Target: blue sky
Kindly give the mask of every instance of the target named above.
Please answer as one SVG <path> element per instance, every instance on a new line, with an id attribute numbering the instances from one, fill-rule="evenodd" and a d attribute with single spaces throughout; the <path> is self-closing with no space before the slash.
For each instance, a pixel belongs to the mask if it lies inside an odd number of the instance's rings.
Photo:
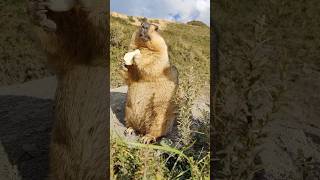
<path id="1" fill-rule="evenodd" d="M 143 16 L 151 18 L 155 18 L 173 20 L 181 22 L 187 22 L 193 20 L 199 20 L 209 25 L 210 23 L 210 0 L 111 0 L 111 11 L 122 13 L 133 16 Z"/>

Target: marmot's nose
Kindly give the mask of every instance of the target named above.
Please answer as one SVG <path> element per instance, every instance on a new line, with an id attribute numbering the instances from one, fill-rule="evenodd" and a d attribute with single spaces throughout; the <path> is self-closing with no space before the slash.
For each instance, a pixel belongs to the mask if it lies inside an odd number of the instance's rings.
<path id="1" fill-rule="evenodd" d="M 149 29 L 150 25 L 149 23 L 145 22 L 144 21 L 141 25 L 141 28 L 146 30 Z"/>

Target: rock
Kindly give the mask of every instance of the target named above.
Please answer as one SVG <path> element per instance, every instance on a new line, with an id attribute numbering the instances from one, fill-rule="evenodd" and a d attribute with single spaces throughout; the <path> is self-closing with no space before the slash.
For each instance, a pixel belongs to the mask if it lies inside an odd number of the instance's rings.
<path id="1" fill-rule="evenodd" d="M 112 89 L 110 91 L 110 133 L 115 135 L 126 139 L 130 141 L 135 141 L 139 138 L 138 137 L 134 135 L 128 136 L 124 136 L 124 132 L 126 128 L 125 126 L 124 117 L 126 97 L 127 87 L 123 86 L 118 88 Z"/>

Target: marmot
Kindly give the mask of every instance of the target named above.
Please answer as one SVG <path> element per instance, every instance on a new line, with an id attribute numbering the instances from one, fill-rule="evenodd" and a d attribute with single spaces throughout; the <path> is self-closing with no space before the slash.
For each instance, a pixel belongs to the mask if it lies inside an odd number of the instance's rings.
<path id="1" fill-rule="evenodd" d="M 29 0 L 29 12 L 35 24 L 39 26 L 38 31 L 39 38 L 47 55 L 49 63 L 53 68 L 57 76 L 58 82 L 55 97 L 54 119 L 50 145 L 49 160 L 49 179 L 56 180 L 90 180 L 92 179 L 103 180 L 107 179 L 108 159 L 108 124 L 109 108 L 107 104 L 109 88 L 108 87 L 107 31 L 108 27 L 107 16 L 107 0 L 51 0 L 47 1 L 39 0 Z"/>
<path id="2" fill-rule="evenodd" d="M 172 128 L 175 118 L 175 104 L 173 100 L 175 94 L 178 86 L 178 72 L 176 68 L 170 64 L 167 47 L 166 43 L 158 31 L 158 25 L 143 22 L 138 30 L 133 34 L 130 46 L 130 50 L 136 50 L 125 55 L 125 69 L 121 71 L 124 78 L 128 86 L 128 90 L 127 95 L 125 111 L 125 121 L 127 129 L 125 132 L 130 134 L 134 132 L 145 135 L 142 139 L 143 143 L 148 143 L 156 141 L 160 137 L 166 135 Z"/>

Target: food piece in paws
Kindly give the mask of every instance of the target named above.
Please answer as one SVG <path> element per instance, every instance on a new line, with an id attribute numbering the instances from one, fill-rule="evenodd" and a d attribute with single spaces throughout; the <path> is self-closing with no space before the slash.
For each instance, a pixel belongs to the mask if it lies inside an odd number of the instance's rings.
<path id="1" fill-rule="evenodd" d="M 47 0 L 46 2 L 49 9 L 56 12 L 62 12 L 67 11 L 71 9 L 75 6 L 76 3 L 75 0 Z"/>
<path id="2" fill-rule="evenodd" d="M 134 50 L 136 51 L 126 53 L 124 57 L 125 66 L 126 65 L 131 65 L 133 64 L 133 60 L 136 55 L 140 55 L 141 54 L 139 49 Z"/>

